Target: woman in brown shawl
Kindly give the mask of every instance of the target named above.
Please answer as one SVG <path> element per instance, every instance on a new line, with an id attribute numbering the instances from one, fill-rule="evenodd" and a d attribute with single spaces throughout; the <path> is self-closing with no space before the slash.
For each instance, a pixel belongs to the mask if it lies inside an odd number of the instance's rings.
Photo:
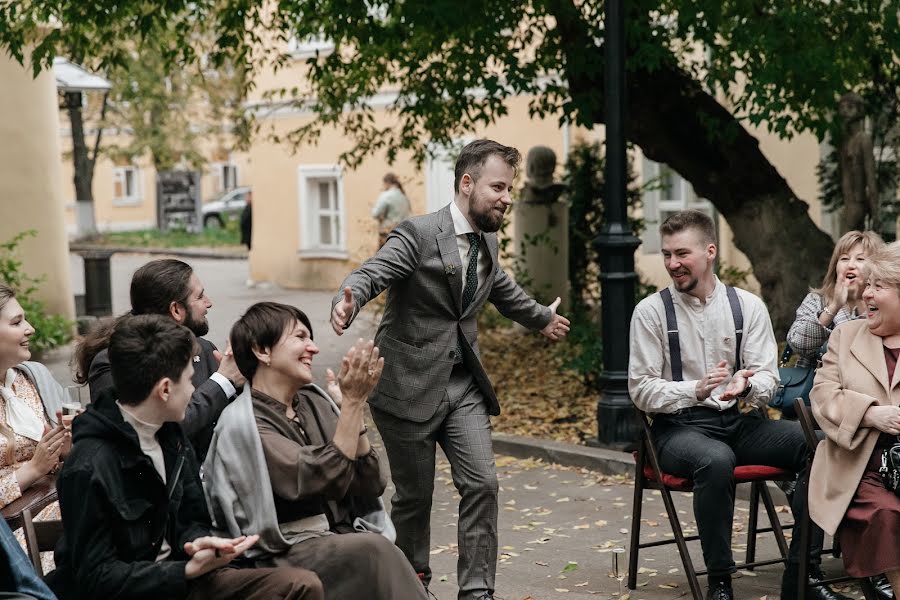
<path id="1" fill-rule="evenodd" d="M 251 556 L 255 566 L 298 565 L 318 573 L 328 599 L 424 600 L 427 593 L 401 551 L 386 537 L 373 532 L 367 521 L 376 520 L 381 496 L 387 484 L 375 451 L 369 444 L 363 418 L 365 404 L 381 373 L 383 362 L 372 342 L 359 341 L 343 358 L 339 374 L 329 389 L 335 401 L 314 385 L 311 364 L 319 350 L 313 341 L 310 322 L 304 313 L 293 306 L 266 301 L 252 305 L 231 329 L 231 343 L 236 363 L 250 385 L 222 414 L 204 468 L 204 484 L 217 528 L 227 530 L 253 530 L 261 536 L 260 550 Z M 253 418 L 258 436 L 247 424 Z"/>

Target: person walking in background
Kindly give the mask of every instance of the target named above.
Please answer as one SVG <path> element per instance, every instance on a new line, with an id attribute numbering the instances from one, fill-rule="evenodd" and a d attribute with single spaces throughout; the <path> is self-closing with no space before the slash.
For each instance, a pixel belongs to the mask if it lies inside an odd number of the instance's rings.
<path id="1" fill-rule="evenodd" d="M 383 191 L 378 198 L 372 212 L 372 217 L 378 221 L 379 235 L 379 248 L 384 245 L 389 233 L 401 222 L 409 217 L 411 213 L 410 202 L 406 196 L 399 178 L 393 173 L 388 172 L 383 178 Z"/>
<path id="2" fill-rule="evenodd" d="M 252 191 L 248 190 L 246 194 L 246 204 L 240 216 L 240 243 L 247 246 L 248 252 L 251 248 L 252 228 Z"/>
<path id="3" fill-rule="evenodd" d="M 441 445 L 450 462 L 453 481 L 461 496 L 458 533 L 459 559 L 457 568 L 460 600 L 493 600 L 497 555 L 498 487 L 489 416 L 501 412 L 497 397 L 479 358 L 476 315 L 488 300 L 505 316 L 556 341 L 566 336 L 569 320 L 555 313 L 560 299 L 545 307 L 528 296 L 500 266 L 497 232 L 512 201 L 510 195 L 520 155 L 519 151 L 490 140 L 478 140 L 463 147 L 455 167 L 455 200 L 437 212 L 402 221 L 390 234 L 380 251 L 347 277 L 332 302 L 331 325 L 340 336 L 365 304 L 388 288 L 387 305 L 375 339 L 385 361 L 383 374 L 369 401 L 372 415 L 383 439 L 395 485 L 391 516 L 397 531 L 397 543 L 427 585 L 430 580 L 430 521 L 434 484 L 436 443 Z"/>

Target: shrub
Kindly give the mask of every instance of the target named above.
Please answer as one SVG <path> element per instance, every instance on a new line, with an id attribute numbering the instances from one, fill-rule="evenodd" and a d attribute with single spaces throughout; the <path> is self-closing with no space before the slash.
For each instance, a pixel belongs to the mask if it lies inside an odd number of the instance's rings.
<path id="1" fill-rule="evenodd" d="M 71 339 L 74 324 L 63 316 L 47 314 L 46 304 L 34 296 L 45 277 L 32 277 L 24 272 L 22 263 L 18 256 L 18 246 L 24 238 L 37 236 L 36 230 L 27 230 L 18 234 L 8 241 L 0 244 L 0 281 L 15 289 L 17 299 L 24 309 L 27 319 L 36 330 L 29 343 L 33 352 L 38 355 L 45 351 L 68 343 Z"/>

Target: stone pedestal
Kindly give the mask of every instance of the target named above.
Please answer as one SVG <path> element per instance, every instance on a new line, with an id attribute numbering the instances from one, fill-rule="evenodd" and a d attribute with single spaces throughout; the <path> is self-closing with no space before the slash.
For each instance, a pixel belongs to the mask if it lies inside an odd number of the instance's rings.
<path id="1" fill-rule="evenodd" d="M 514 217 L 515 229 L 513 239 L 513 250 L 517 263 L 517 271 L 524 271 L 526 281 L 520 281 L 539 301 L 546 304 L 551 302 L 558 296 L 562 298 L 562 303 L 557 312 L 565 313 L 568 306 L 568 205 L 558 199 L 550 203 L 541 203 L 522 200 L 514 204 Z"/>

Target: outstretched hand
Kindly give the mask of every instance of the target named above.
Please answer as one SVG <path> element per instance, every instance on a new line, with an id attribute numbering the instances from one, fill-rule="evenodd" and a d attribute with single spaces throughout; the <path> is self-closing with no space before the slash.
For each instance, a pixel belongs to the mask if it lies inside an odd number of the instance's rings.
<path id="1" fill-rule="evenodd" d="M 557 297 L 553 303 L 548 306 L 552 312 L 551 321 L 540 331 L 543 335 L 554 341 L 562 340 L 567 334 L 569 330 L 570 321 L 565 317 L 556 313 L 556 311 L 561 302 L 561 298 Z"/>
<path id="2" fill-rule="evenodd" d="M 350 287 L 345 287 L 343 291 L 343 299 L 335 304 L 331 314 L 330 321 L 332 327 L 334 331 L 338 336 L 342 335 L 344 331 L 348 326 L 349 320 L 353 313 L 355 303 L 352 295 L 352 291 Z"/>

